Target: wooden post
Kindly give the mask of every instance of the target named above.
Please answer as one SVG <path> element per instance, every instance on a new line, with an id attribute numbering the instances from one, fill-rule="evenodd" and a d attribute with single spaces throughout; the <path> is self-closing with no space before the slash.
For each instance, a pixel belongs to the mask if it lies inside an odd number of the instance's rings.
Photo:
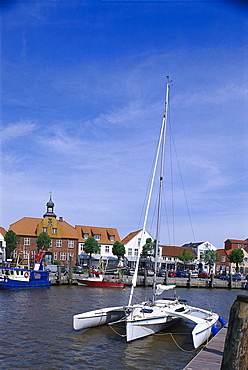
<path id="1" fill-rule="evenodd" d="M 57 267 L 57 284 L 60 285 L 61 285 L 61 267 L 59 264 Z"/>
<path id="2" fill-rule="evenodd" d="M 231 307 L 228 325 L 228 329 L 225 344 L 222 362 L 221 370 L 247 370 L 248 358 L 248 295 L 238 295 L 236 300 Z"/>
<path id="3" fill-rule="evenodd" d="M 144 273 L 143 286 L 147 287 L 148 285 L 147 275 L 147 271 L 145 268 Z"/>
<path id="4" fill-rule="evenodd" d="M 73 264 L 72 256 L 69 256 L 69 275 L 68 282 L 71 286 L 72 282 L 72 278 L 73 268 L 72 264 Z"/>
<path id="5" fill-rule="evenodd" d="M 166 285 L 168 285 L 168 270 L 165 271 L 165 276 L 163 284 Z"/>
<path id="6" fill-rule="evenodd" d="M 232 274 L 231 273 L 229 274 L 228 287 L 230 289 L 232 289 L 233 283 L 231 282 L 233 282 L 232 278 Z"/>
<path id="7" fill-rule="evenodd" d="M 209 287 L 212 288 L 214 287 L 214 275 L 213 272 L 210 276 L 210 278 Z"/>
<path id="8" fill-rule="evenodd" d="M 189 270 L 188 274 L 187 287 L 190 288 L 191 286 L 191 273 Z"/>

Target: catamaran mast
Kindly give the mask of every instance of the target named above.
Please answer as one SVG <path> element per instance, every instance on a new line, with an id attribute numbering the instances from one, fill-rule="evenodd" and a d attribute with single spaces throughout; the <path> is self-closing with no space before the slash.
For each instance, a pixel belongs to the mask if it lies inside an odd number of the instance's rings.
<path id="1" fill-rule="evenodd" d="M 134 290 L 136 286 L 137 281 L 138 271 L 139 264 L 141 252 L 145 241 L 144 238 L 149 210 L 154 183 L 157 167 L 161 146 L 162 142 L 165 141 L 166 123 L 168 107 L 168 102 L 170 82 L 168 81 L 166 84 L 166 97 L 164 114 L 161 127 L 158 145 L 155 159 L 155 163 L 153 171 L 151 183 L 149 192 L 147 205 L 145 213 L 144 221 L 141 234 L 141 238 L 139 248 L 134 274 L 132 279 L 132 283 L 128 306 L 131 306 Z M 155 269 L 155 276 L 153 286 L 153 294 L 155 297 L 156 279 L 156 266 Z M 155 256 L 155 263 L 157 266 L 158 243 L 158 236 L 157 241 Z M 164 153 L 164 148 L 163 151 Z M 161 184 L 162 186 L 162 181 Z"/>
<path id="2" fill-rule="evenodd" d="M 158 262 L 159 247 L 160 239 L 161 214 L 162 195 L 163 189 L 164 171 L 165 149 L 165 143 L 166 135 L 168 106 L 169 94 L 170 82 L 168 81 L 166 85 L 166 94 L 164 114 L 162 124 L 162 134 L 161 157 L 160 174 L 159 181 L 159 190 L 158 207 L 157 216 L 156 239 L 155 251 L 154 266 L 153 289 L 153 293 L 152 302 L 154 305 L 156 294 L 156 281 Z"/>

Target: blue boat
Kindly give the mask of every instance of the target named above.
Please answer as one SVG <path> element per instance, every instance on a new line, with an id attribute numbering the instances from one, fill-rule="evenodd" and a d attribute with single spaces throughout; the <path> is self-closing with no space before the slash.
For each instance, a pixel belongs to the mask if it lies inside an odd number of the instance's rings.
<path id="1" fill-rule="evenodd" d="M 43 269 L 42 259 L 44 247 L 43 245 L 41 249 L 38 253 L 35 259 L 36 262 L 33 269 L 26 268 L 17 264 L 15 267 L 8 265 L 0 267 L 0 290 L 20 289 L 43 288 L 47 288 L 51 286 L 51 282 L 49 279 L 49 272 Z"/>
<path id="2" fill-rule="evenodd" d="M 49 272 L 42 269 L 42 265 L 41 267 L 39 263 L 39 266 L 35 266 L 36 268 L 32 269 L 13 267 L 0 267 L 0 289 L 4 290 L 11 289 L 20 289 L 41 288 L 45 288 L 50 287 L 51 283 L 49 280 Z"/>

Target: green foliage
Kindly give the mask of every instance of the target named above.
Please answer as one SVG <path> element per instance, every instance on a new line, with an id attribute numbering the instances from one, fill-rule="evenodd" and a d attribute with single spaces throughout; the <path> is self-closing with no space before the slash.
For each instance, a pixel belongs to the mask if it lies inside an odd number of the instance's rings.
<path id="1" fill-rule="evenodd" d="M 51 243 L 51 239 L 49 235 L 47 233 L 43 232 L 41 233 L 40 233 L 36 240 L 37 249 L 38 249 L 39 251 L 44 244 L 44 250 L 48 250 L 50 247 Z"/>
<path id="2" fill-rule="evenodd" d="M 156 245 L 156 240 L 152 240 L 151 238 L 147 238 L 146 240 L 146 244 L 144 245 L 142 249 L 141 256 L 143 258 L 147 258 L 148 256 L 149 254 L 149 256 L 153 255 L 154 257 L 154 253 Z M 153 253 L 148 253 L 151 252 L 152 252 L 153 250 Z"/>
<path id="3" fill-rule="evenodd" d="M 6 243 L 6 246 L 10 253 L 11 255 L 16 248 L 18 243 L 20 239 L 19 237 L 14 231 L 10 230 L 6 232 L 4 239 Z"/>
<path id="4" fill-rule="evenodd" d="M 126 253 L 125 248 L 125 246 L 121 243 L 118 241 L 116 241 L 113 246 L 112 251 L 113 255 L 117 256 L 119 260 L 120 257 L 124 257 L 125 253 Z"/>
<path id="5" fill-rule="evenodd" d="M 61 265 L 61 262 L 56 260 L 54 262 L 55 265 Z"/>
<path id="6" fill-rule="evenodd" d="M 195 254 L 190 251 L 192 250 L 184 249 L 183 251 L 178 254 L 178 257 L 182 262 L 187 263 L 191 262 L 196 258 Z"/>
<path id="7" fill-rule="evenodd" d="M 213 267 L 215 263 L 220 259 L 216 251 L 208 249 L 209 250 L 205 250 L 203 255 L 203 259 L 205 263 L 205 264 L 209 266 L 209 269 L 211 269 L 212 265 Z"/>
<path id="8" fill-rule="evenodd" d="M 232 250 L 229 256 L 229 260 L 231 263 L 235 263 L 236 265 L 236 272 L 240 271 L 239 270 L 239 263 L 242 263 L 244 259 L 244 253 L 242 249 L 237 249 L 237 248 Z"/>
<path id="9" fill-rule="evenodd" d="M 83 249 L 85 253 L 90 254 L 90 259 L 91 257 L 91 255 L 99 252 L 99 247 L 98 243 L 95 239 L 94 237 L 88 237 L 84 244 Z"/>

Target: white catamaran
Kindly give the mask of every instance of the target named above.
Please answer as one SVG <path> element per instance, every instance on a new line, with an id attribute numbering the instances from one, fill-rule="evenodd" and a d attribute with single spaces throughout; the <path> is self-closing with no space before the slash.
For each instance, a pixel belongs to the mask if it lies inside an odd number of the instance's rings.
<path id="1" fill-rule="evenodd" d="M 165 146 L 166 128 L 168 109 L 170 82 L 166 82 L 166 97 L 164 113 L 160 132 L 158 145 L 156 153 L 155 162 L 144 220 L 141 239 L 139 247 L 139 252 L 133 277 L 128 305 L 126 306 L 103 308 L 84 313 L 73 315 L 73 326 L 75 330 L 85 329 L 106 324 L 113 325 L 122 323 L 125 326 L 127 342 L 151 335 L 162 330 L 175 323 L 178 319 L 182 319 L 195 323 L 194 327 L 192 331 L 192 338 L 195 349 L 208 340 L 212 332 L 212 327 L 216 328 L 216 323 L 220 317 L 216 313 L 187 305 L 187 303 L 176 298 L 170 299 L 156 299 L 156 296 L 170 289 L 176 288 L 172 285 L 156 285 L 157 261 L 159 244 L 160 226 L 160 215 L 162 196 L 164 172 L 164 160 Z M 159 189 L 157 219 L 156 240 L 152 296 L 151 300 L 137 304 L 132 304 L 134 290 L 136 286 L 140 256 L 142 247 L 145 243 L 145 233 L 149 209 L 159 160 L 160 159 Z"/>

